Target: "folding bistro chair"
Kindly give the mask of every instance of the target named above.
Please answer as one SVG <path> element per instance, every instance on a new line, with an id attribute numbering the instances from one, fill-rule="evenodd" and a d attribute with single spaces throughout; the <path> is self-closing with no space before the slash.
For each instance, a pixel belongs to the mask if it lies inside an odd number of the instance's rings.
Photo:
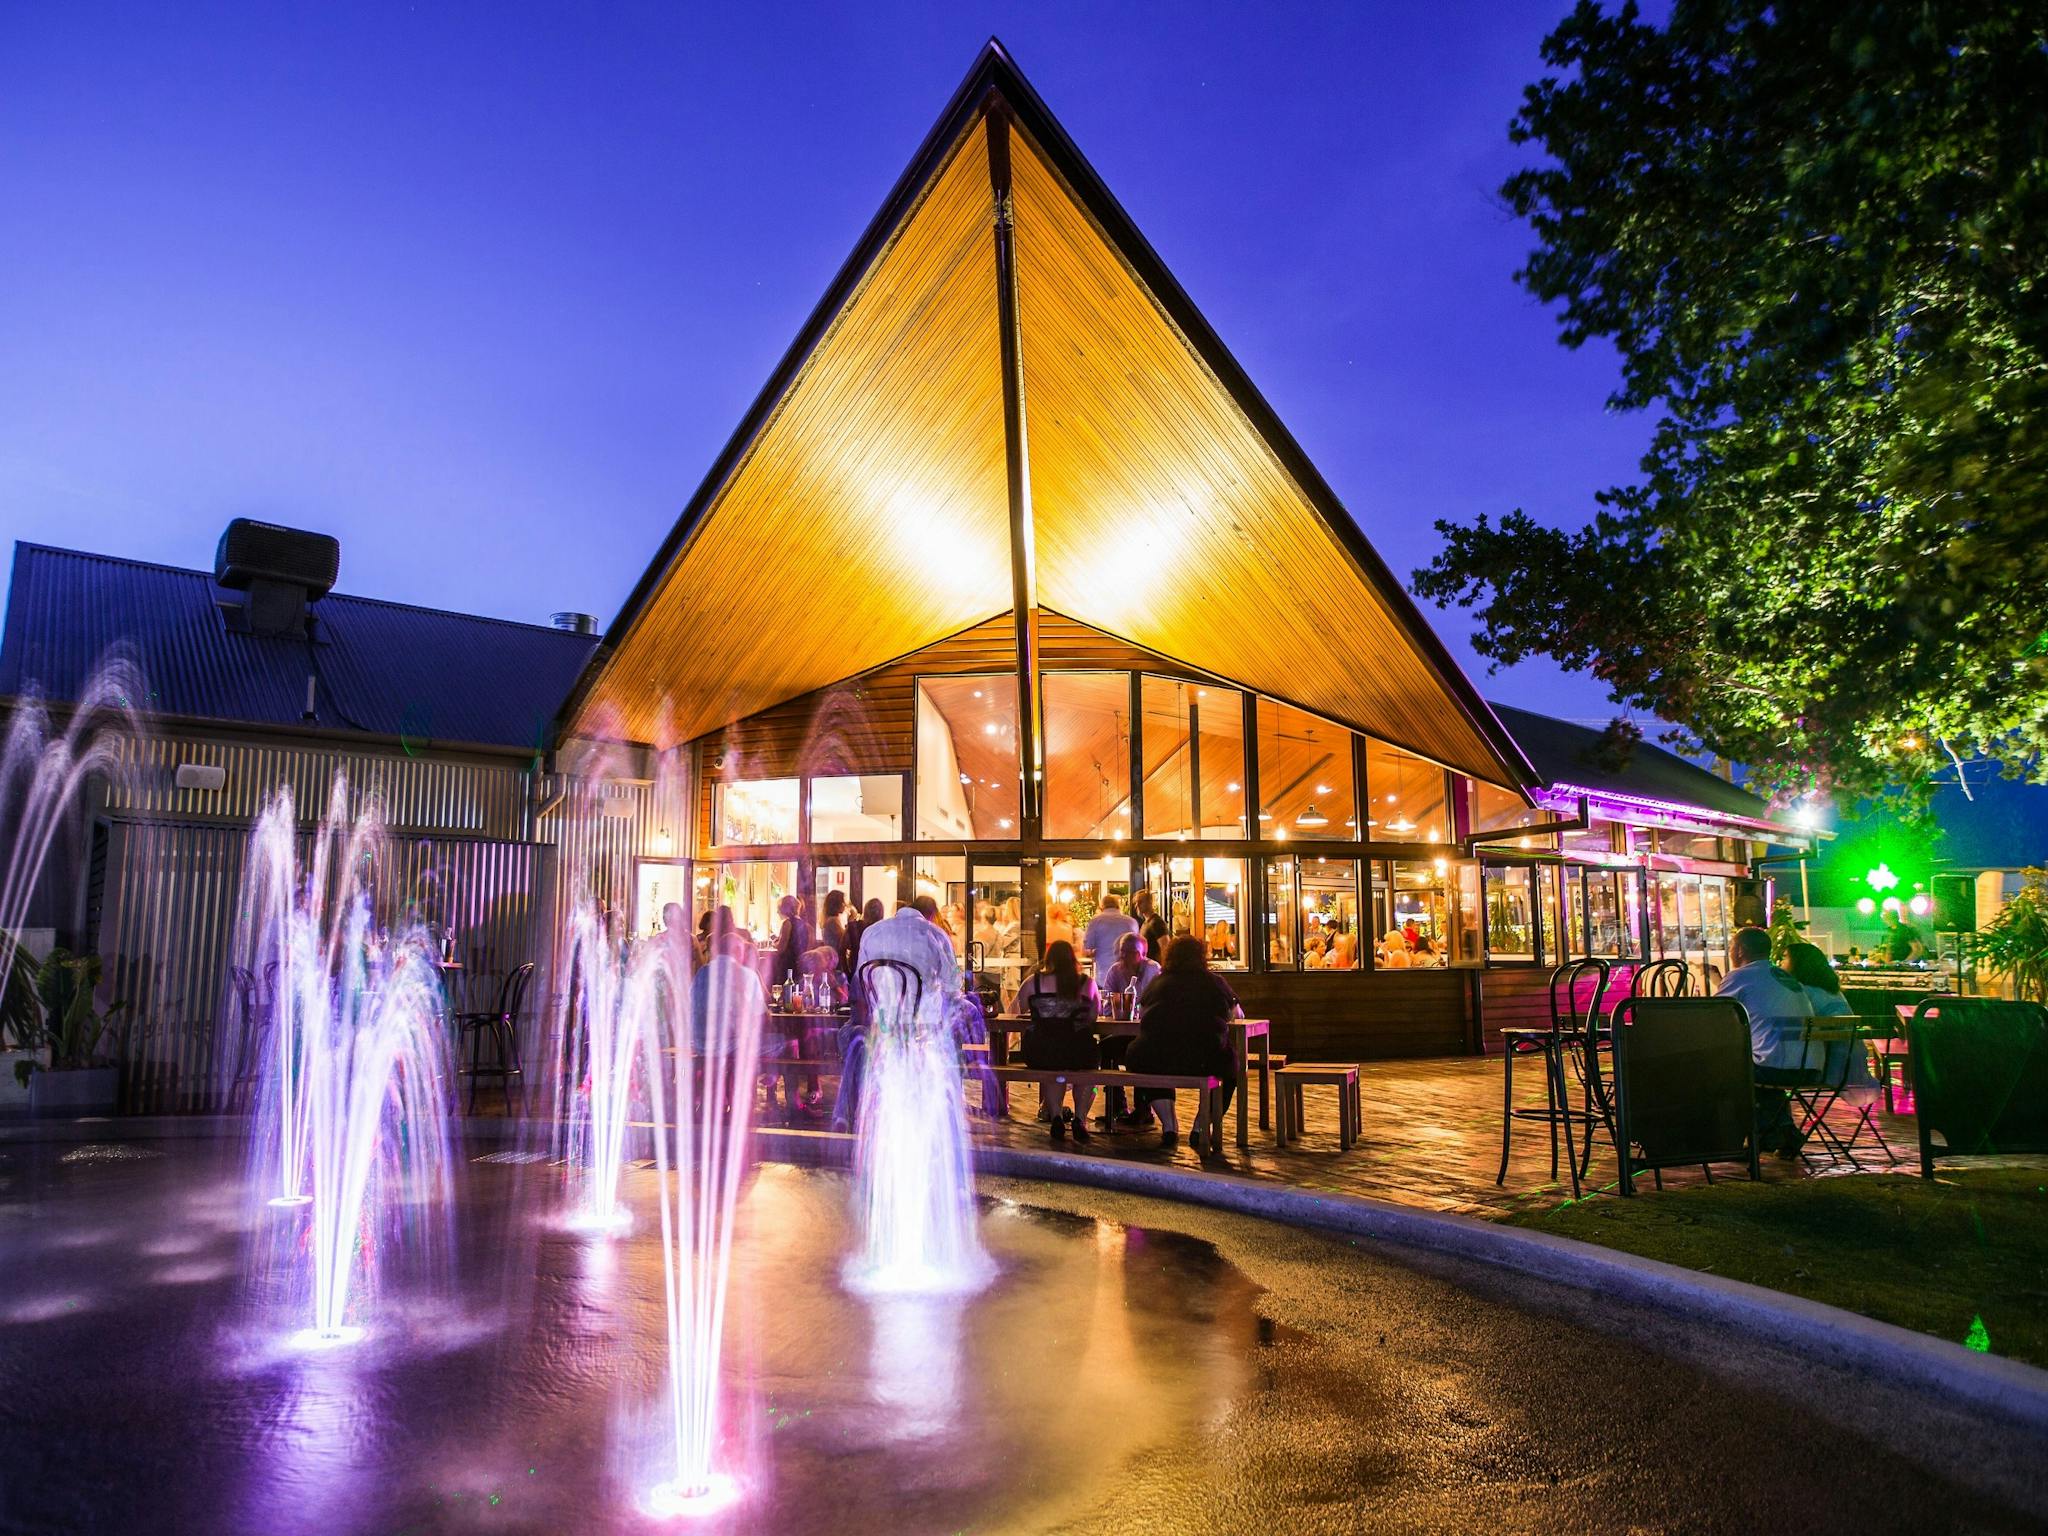
<path id="1" fill-rule="evenodd" d="M 1850 1016 L 1829 1016 L 1803 1021 L 1802 1044 L 1824 1046 L 1825 1058 L 1813 1083 L 1789 1087 L 1787 1093 L 1801 1113 L 1800 1135 L 1819 1139 L 1834 1155 L 1860 1168 L 1854 1149 L 1867 1128 L 1892 1165 L 1902 1161 L 1884 1137 L 1873 1115 L 1881 1087 L 1876 1077 L 1857 1081 L 1855 1069 L 1859 1060 L 1866 1059 L 1873 1044 L 1881 1045 L 1896 1035 L 1896 1023 L 1880 1019 L 1861 1019 Z M 1827 1121 L 1827 1114 L 1840 1102 L 1848 1102 L 1857 1112 L 1857 1122 L 1846 1139 Z M 1859 1103 L 1846 1097 L 1851 1091 L 1867 1087 L 1871 1092 Z"/>
<path id="2" fill-rule="evenodd" d="M 1943 997 L 1923 999 L 1907 1026 L 1922 1177 L 1934 1178 L 1935 1135 L 1942 1137 L 1941 1157 L 2048 1152 L 2048 1011 L 2037 1003 Z"/>
<path id="3" fill-rule="evenodd" d="M 1745 1163 L 1752 1180 L 1760 1177 L 1749 1022 L 1745 1008 L 1730 998 L 1636 998 L 1625 999 L 1613 1012 L 1613 1090 L 1621 1195 L 1634 1196 L 1634 1178 L 1643 1170 L 1658 1175 L 1664 1167 L 1699 1165 L 1711 1182 L 1713 1162 Z"/>

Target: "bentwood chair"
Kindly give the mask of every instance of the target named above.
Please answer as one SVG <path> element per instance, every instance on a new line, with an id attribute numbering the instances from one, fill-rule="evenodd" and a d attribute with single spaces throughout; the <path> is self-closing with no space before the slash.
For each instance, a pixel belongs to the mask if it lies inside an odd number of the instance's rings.
<path id="1" fill-rule="evenodd" d="M 1590 1053 L 1610 972 L 1607 960 L 1585 959 L 1555 967 L 1549 980 L 1549 1025 L 1503 1028 L 1504 1068 L 1501 1157 L 1496 1182 L 1504 1185 L 1510 1155 L 1512 1128 L 1517 1119 L 1546 1122 L 1550 1131 L 1552 1180 L 1558 1176 L 1560 1135 L 1575 1200 L 1580 1194 L 1580 1160 L 1575 1148 L 1577 1125 L 1587 1123 L 1590 1149 L 1590 1118 L 1596 1113 L 1583 1057 Z M 1517 1058 L 1541 1058 L 1545 1081 L 1545 1103 L 1541 1106 L 1516 1106 L 1513 1089 L 1514 1065 Z M 1581 1077 L 1584 1105 L 1572 1107 L 1567 1062 Z M 1590 980 L 1591 984 L 1580 1002 L 1582 985 Z"/>
<path id="2" fill-rule="evenodd" d="M 525 1093 L 519 1047 L 518 1022 L 525 993 L 536 966 L 530 960 L 508 973 L 501 984 L 493 1010 L 458 1014 L 460 1034 L 458 1058 L 463 1044 L 468 1046 L 468 1065 L 460 1070 L 471 1081 L 467 1113 L 474 1113 L 479 1082 L 486 1077 L 499 1081 L 508 1113 L 511 1108 L 511 1085 L 519 1082 L 522 1113 L 525 1106 Z M 488 1035 L 492 1047 L 490 1061 L 484 1060 L 484 1041 Z"/>
<path id="3" fill-rule="evenodd" d="M 1631 979 L 1630 996 L 1658 998 L 1685 997 L 1691 992 L 1692 974 L 1683 961 L 1666 958 L 1638 966 Z"/>

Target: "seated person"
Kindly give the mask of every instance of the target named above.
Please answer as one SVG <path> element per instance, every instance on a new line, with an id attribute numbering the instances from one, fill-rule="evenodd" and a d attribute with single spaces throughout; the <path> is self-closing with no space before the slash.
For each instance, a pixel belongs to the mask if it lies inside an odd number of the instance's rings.
<path id="1" fill-rule="evenodd" d="M 1795 1158 L 1805 1139 L 1791 1118 L 1785 1087 L 1813 1082 L 1820 1060 L 1808 1061 L 1808 1049 L 1802 1039 L 1802 1022 L 1813 1016 L 1813 1004 L 1796 978 L 1771 964 L 1769 932 L 1753 926 L 1736 930 L 1729 949 L 1734 966 L 1717 987 L 1714 995 L 1740 1001 L 1749 1016 L 1756 1091 L 1758 1145 Z M 1820 1057 L 1820 1047 L 1813 1047 L 1812 1055 Z"/>
<path id="2" fill-rule="evenodd" d="M 1096 1070 L 1101 1063 L 1095 1031 L 1099 999 L 1093 982 L 1081 973 L 1074 945 L 1061 939 L 1048 945 L 1043 969 L 1020 988 L 1017 1003 L 1033 1020 L 1022 1035 L 1021 1052 L 1027 1065 L 1036 1070 Z M 1070 1127 L 1077 1141 L 1090 1139 L 1086 1122 L 1093 1096 L 1093 1086 L 1074 1087 L 1074 1110 L 1062 1109 L 1067 1090 L 1064 1084 L 1053 1084 L 1044 1096 L 1049 1112 L 1051 1139 L 1059 1142 Z"/>
<path id="3" fill-rule="evenodd" d="M 1213 1076 L 1224 1080 L 1219 1111 L 1229 1103 L 1234 1065 L 1229 1042 L 1229 1021 L 1241 1011 L 1229 986 L 1208 967 L 1206 942 L 1190 936 L 1175 939 L 1168 945 L 1161 972 L 1140 998 L 1140 1032 L 1127 1053 L 1126 1066 L 1132 1072 L 1179 1076 Z M 1161 1123 L 1163 1148 L 1178 1144 L 1177 1111 L 1172 1089 L 1135 1089 L 1139 1101 L 1152 1105 Z M 1190 1130 L 1199 1140 L 1208 1129 L 1206 1099 Z"/>
<path id="4" fill-rule="evenodd" d="M 1390 929 L 1379 945 L 1377 959 L 1379 966 L 1384 969 L 1395 969 L 1408 968 L 1412 962 L 1407 942 L 1401 929 Z"/>
<path id="5" fill-rule="evenodd" d="M 1118 944 L 1115 961 L 1103 981 L 1100 994 L 1105 998 L 1117 994 L 1140 999 L 1161 972 L 1160 964 L 1148 957 L 1142 936 L 1135 931 L 1124 934 Z M 1125 1089 L 1113 1086 L 1106 1090 L 1105 1115 L 1100 1123 L 1106 1128 L 1113 1120 L 1135 1128 L 1150 1124 L 1153 1119 L 1149 1109 L 1141 1107 L 1136 1113 L 1126 1114 Z M 1133 1037 L 1126 1035 L 1112 1035 L 1100 1040 L 1101 1063 L 1106 1067 L 1120 1067 L 1124 1061 Z"/>
<path id="6" fill-rule="evenodd" d="M 1787 969 L 1807 994 L 1815 1018 L 1854 1018 L 1853 1010 L 1842 993 L 1840 978 L 1820 947 L 1803 941 L 1794 943 L 1787 953 Z M 1860 1042 L 1843 1040 L 1826 1043 L 1826 1061 L 1822 1068 L 1824 1082 L 1846 1088 L 1865 1088 L 1879 1085 L 1871 1068 L 1868 1050 Z"/>
<path id="7" fill-rule="evenodd" d="M 1329 968 L 1345 970 L 1355 968 L 1357 963 L 1355 934 L 1348 929 L 1337 934 L 1331 947 L 1327 963 Z"/>

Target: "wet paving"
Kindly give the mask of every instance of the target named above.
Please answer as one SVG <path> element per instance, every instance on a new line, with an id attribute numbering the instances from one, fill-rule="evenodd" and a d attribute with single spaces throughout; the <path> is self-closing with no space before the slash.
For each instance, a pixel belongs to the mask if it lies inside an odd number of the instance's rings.
<path id="1" fill-rule="evenodd" d="M 869 1301 L 841 1288 L 849 1187 L 841 1175 L 768 1165 L 743 1193 L 727 1371 L 730 1435 L 722 1457 L 746 1488 L 738 1507 L 690 1529 L 761 1533 L 1556 1531 L 2031 1531 L 2048 1502 L 2024 1471 L 1952 1482 L 1945 1445 L 1981 1452 L 1983 1428 L 1926 1418 L 1916 1455 L 1815 1411 L 1842 1384 L 1676 1327 L 1617 1339 L 1592 1299 L 1478 1272 L 1423 1268 L 1324 1235 L 1096 1192 L 998 1181 L 984 1187 L 984 1233 L 1000 1278 L 973 1299 Z M 657 1529 L 639 1501 L 663 1469 L 661 1276 L 651 1172 L 627 1175 L 637 1232 L 615 1242 L 570 1235 L 542 1215 L 559 1204 L 558 1169 L 504 1158 L 463 1164 L 449 1250 L 428 1267 L 402 1262 L 364 1310 L 370 1336 L 357 1348 L 307 1355 L 285 1342 L 303 1320 L 257 1258 L 291 1246 L 241 1175 L 236 1142 L 17 1143 L 0 1153 L 0 1532 L 566 1532 Z M 1892 1423 L 1900 1410 L 1873 1399 L 1858 1410 Z"/>

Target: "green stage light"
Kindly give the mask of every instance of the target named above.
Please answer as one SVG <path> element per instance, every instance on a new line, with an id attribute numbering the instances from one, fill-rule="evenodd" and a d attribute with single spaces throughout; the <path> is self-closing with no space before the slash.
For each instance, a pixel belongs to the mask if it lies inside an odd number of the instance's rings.
<path id="1" fill-rule="evenodd" d="M 1874 915 L 1876 909 L 1876 903 L 1873 898 L 1867 896 L 1859 899 L 1856 904 L 1857 911 L 1864 916 Z"/>
<path id="2" fill-rule="evenodd" d="M 1889 865 L 1882 862 L 1866 874 L 1866 882 L 1874 891 L 1886 891 L 1896 888 L 1900 883 L 1900 877 L 1890 869 Z"/>

